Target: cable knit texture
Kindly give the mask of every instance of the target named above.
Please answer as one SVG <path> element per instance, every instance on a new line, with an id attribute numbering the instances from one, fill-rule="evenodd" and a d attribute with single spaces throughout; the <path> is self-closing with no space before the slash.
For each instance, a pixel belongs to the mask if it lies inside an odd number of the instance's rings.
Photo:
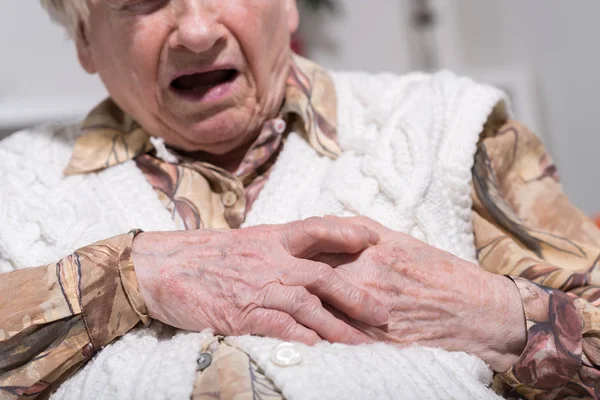
<path id="1" fill-rule="evenodd" d="M 432 75 L 414 74 L 404 76 L 339 73 L 333 74 L 338 95 L 339 140 L 344 153 L 336 160 L 320 157 L 299 135 L 291 134 L 270 178 L 244 224 L 281 223 L 316 215 L 364 215 L 471 261 L 476 261 L 471 219 L 470 174 L 478 136 L 494 105 L 505 98 L 500 91 L 445 72 Z M 63 178 L 62 171 L 68 162 L 78 127 L 46 126 L 15 134 L 0 143 L 0 178 L 4 184 L 0 196 L 0 273 L 53 262 L 90 243 L 138 228 L 146 230 L 175 230 L 173 221 L 133 161 L 97 173 Z M 463 353 L 450 353 L 437 349 L 414 348 L 402 350 L 383 344 L 353 347 L 323 343 L 309 350 L 298 366 L 280 368 L 269 362 L 269 353 L 278 340 L 244 337 L 227 339 L 248 353 L 291 400 L 321 398 L 492 399 L 497 397 L 487 387 L 493 375 L 482 361 Z M 179 333 L 173 336 L 156 323 L 150 328 L 137 330 L 102 350 L 98 356 L 60 388 L 53 398 L 66 399 L 93 398 L 108 399 L 187 399 L 191 393 L 195 374 L 195 361 L 203 341 L 212 334 Z"/>
<path id="2" fill-rule="evenodd" d="M 492 373 L 482 360 L 464 353 L 449 353 L 439 349 L 413 347 L 401 350 L 382 343 L 365 346 L 349 346 L 338 344 L 321 343 L 313 347 L 296 344 L 303 352 L 302 362 L 292 368 L 279 366 L 271 361 L 270 354 L 281 341 L 276 340 L 246 336 L 237 338 L 230 338 L 226 342 L 244 350 L 273 381 L 287 399 L 333 400 L 346 399 L 405 399 L 409 400 L 426 399 L 446 400 L 487 399 L 500 399 L 485 386 L 492 380 Z"/>

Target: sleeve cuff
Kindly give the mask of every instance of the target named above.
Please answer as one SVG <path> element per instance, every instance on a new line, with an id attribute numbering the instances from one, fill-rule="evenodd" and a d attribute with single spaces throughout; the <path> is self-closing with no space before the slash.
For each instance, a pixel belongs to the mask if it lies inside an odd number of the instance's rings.
<path id="1" fill-rule="evenodd" d="M 120 255 L 119 268 L 121 279 L 125 293 L 133 310 L 135 311 L 143 325 L 148 327 L 150 320 L 143 297 L 140 292 L 138 281 L 133 264 L 132 251 L 132 245 L 133 241 L 138 234 L 143 232 L 140 230 L 134 230 L 127 236 L 132 235 L 131 240 L 127 240 L 127 245 Z"/>
<path id="2" fill-rule="evenodd" d="M 563 387 L 569 383 L 582 366 L 582 320 L 575 306 L 573 299 L 563 292 L 546 288 L 522 278 L 511 277 L 519 290 L 523 303 L 527 326 L 527 344 L 522 354 L 518 360 L 508 372 L 502 374 L 503 379 L 510 385 L 514 387 L 524 385 L 533 389 L 546 390 L 551 390 Z"/>
<path id="3" fill-rule="evenodd" d="M 140 323 L 148 324 L 149 320 L 143 298 L 140 294 L 131 256 L 133 240 L 142 231 L 136 230 L 80 249 L 75 252 L 74 256 L 80 272 L 80 302 L 84 321 L 93 347 L 97 351 L 117 338 L 122 336 Z"/>

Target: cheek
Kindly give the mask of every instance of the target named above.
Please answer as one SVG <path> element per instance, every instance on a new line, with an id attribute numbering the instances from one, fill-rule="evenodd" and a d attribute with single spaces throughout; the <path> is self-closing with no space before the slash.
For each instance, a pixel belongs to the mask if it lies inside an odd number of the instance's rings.
<path id="1" fill-rule="evenodd" d="M 161 58 L 163 46 L 168 35 L 168 26 L 158 18 L 131 23 L 133 24 L 121 23 L 111 27 L 111 34 L 103 35 L 105 39 L 102 44 L 102 51 L 98 52 L 99 56 L 99 73 L 111 91 L 120 92 L 126 96 L 144 93 L 145 97 L 152 91 L 156 91 L 157 85 L 158 70 Z"/>
<path id="2" fill-rule="evenodd" d="M 150 91 L 156 92 L 159 89 L 158 84 L 159 68 L 162 58 L 164 41 L 160 26 L 155 29 L 152 28 L 150 24 L 144 23 L 139 28 L 132 37 L 130 45 L 126 50 L 125 59 L 129 59 L 129 72 L 131 77 L 138 89 L 145 92 Z"/>
<path id="3" fill-rule="evenodd" d="M 231 9 L 227 24 L 239 43 L 244 54 L 249 64 L 255 79 L 266 83 L 274 70 L 278 61 L 289 47 L 290 36 L 287 26 L 287 22 L 284 17 L 283 6 L 272 0 L 248 0 L 248 5 L 244 7 L 237 7 Z"/>

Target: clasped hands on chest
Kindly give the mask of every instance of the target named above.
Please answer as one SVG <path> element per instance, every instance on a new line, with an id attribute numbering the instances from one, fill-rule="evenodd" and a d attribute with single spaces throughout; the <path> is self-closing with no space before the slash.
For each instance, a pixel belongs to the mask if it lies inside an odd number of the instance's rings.
<path id="1" fill-rule="evenodd" d="M 253 334 L 312 344 L 322 340 L 352 344 L 386 341 L 402 346 L 414 344 L 443 348 L 450 351 L 469 351 L 488 362 L 497 371 L 510 367 L 524 346 L 525 340 L 522 306 L 514 283 L 507 278 L 486 272 L 477 266 L 401 233 L 395 232 L 367 218 L 314 217 L 306 220 L 279 225 L 265 225 L 235 230 L 206 230 L 171 232 L 148 232 L 139 234 L 134 241 L 132 254 L 140 289 L 150 316 L 169 325 L 188 330 L 199 331 L 209 328 L 222 335 Z"/>

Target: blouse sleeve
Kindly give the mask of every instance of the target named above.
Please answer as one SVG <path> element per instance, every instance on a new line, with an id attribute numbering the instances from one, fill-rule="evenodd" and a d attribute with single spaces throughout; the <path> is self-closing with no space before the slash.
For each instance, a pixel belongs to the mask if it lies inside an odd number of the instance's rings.
<path id="1" fill-rule="evenodd" d="M 494 133 L 484 132 L 475 159 L 473 174 L 473 194 L 474 228 L 479 264 L 491 272 L 511 277 L 519 289 L 526 318 L 528 338 L 525 350 L 513 367 L 495 378 L 495 387 L 506 395 L 532 399 L 599 398 L 600 393 L 600 274 L 598 267 L 600 256 L 600 231 L 591 220 L 569 202 L 559 183 L 555 167 L 539 139 L 523 125 L 514 121 L 508 121 Z"/>
<path id="2" fill-rule="evenodd" d="M 0 399 L 8 399 L 46 397 L 61 382 L 73 373 L 103 347 L 141 323 L 148 323 L 144 301 L 139 292 L 131 255 L 132 242 L 139 231 L 132 232 L 81 248 L 71 255 L 55 263 L 0 275 Z"/>

